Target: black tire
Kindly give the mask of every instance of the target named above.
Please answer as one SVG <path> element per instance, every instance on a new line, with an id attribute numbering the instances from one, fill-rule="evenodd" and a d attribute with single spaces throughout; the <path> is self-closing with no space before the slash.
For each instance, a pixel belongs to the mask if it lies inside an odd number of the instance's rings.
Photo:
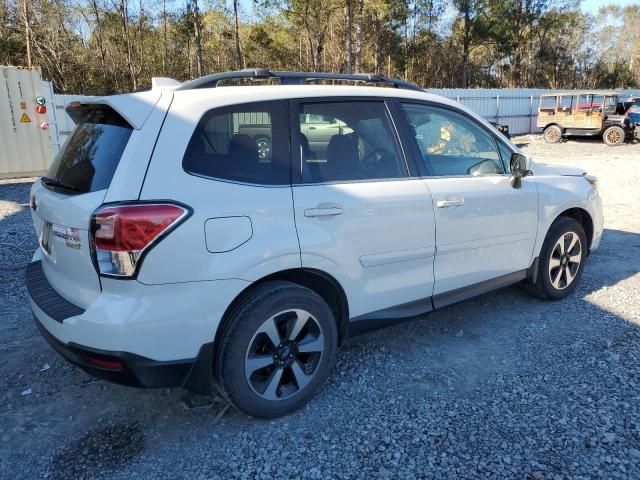
<path id="1" fill-rule="evenodd" d="M 562 131 L 559 126 L 555 125 L 551 125 L 546 127 L 543 135 L 546 142 L 551 144 L 560 142 L 562 139 Z"/>
<path id="2" fill-rule="evenodd" d="M 603 133 L 603 141 L 609 146 L 619 146 L 624 142 L 625 138 L 625 132 L 623 128 L 619 126 L 613 125 L 614 126 L 607 127 Z"/>
<path id="3" fill-rule="evenodd" d="M 525 289 L 532 295 L 547 300 L 553 301 L 563 299 L 572 293 L 578 285 L 583 272 L 588 250 L 586 235 L 582 226 L 579 222 L 571 218 L 561 216 L 553 222 L 546 236 L 540 253 L 535 284 L 529 281 L 524 282 Z M 550 267 L 553 254 L 554 262 L 558 261 L 559 253 L 556 247 L 561 238 L 571 239 L 570 233 L 578 236 L 581 258 L 577 268 L 573 271 L 574 264 L 569 261 L 561 263 L 559 267 Z M 567 268 L 573 277 L 569 285 L 563 285 L 562 279 L 564 274 L 565 284 L 569 277 L 566 272 Z M 559 284 L 560 288 L 556 288 L 551 277 L 560 278 Z M 565 273 L 560 272 L 564 267 Z M 566 248 L 567 243 L 564 242 Z"/>
<path id="4" fill-rule="evenodd" d="M 263 418 L 273 418 L 288 414 L 304 406 L 325 382 L 333 366 L 337 349 L 338 330 L 332 311 L 324 300 L 312 290 L 291 282 L 279 281 L 271 281 L 259 285 L 244 295 L 225 319 L 214 361 L 214 371 L 222 394 L 239 410 L 251 416 Z M 275 315 L 276 320 L 294 309 L 309 313 L 313 329 L 318 327 L 322 341 L 323 349 L 319 356 L 314 359 L 308 383 L 300 388 L 292 367 L 283 366 L 274 362 L 279 362 L 278 349 L 274 352 L 260 352 L 264 358 L 273 355 L 273 364 L 255 372 L 266 377 L 264 384 L 268 387 L 270 378 L 274 378 L 276 369 L 282 369 L 281 377 L 276 388 L 277 392 L 286 389 L 299 389 L 294 393 L 274 400 L 264 399 L 251 382 L 252 378 L 245 373 L 246 363 L 253 354 L 250 350 L 259 338 L 273 345 L 268 338 L 261 338 L 259 330 Z M 287 342 L 288 334 L 279 330 L 280 338 Z M 288 384 L 283 384 L 287 375 L 291 378 Z M 296 355 L 307 355 L 302 352 Z M 288 329 L 286 325 L 280 328 Z"/>

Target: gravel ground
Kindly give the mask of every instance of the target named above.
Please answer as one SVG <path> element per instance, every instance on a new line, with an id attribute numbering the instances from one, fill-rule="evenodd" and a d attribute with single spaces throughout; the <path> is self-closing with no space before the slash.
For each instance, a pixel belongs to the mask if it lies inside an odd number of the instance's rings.
<path id="1" fill-rule="evenodd" d="M 575 141 L 549 146 L 533 135 L 515 140 L 540 162 L 580 165 L 599 177 L 605 205 L 606 229 L 600 249 L 590 258 L 581 284 L 572 297 L 554 304 L 533 299 L 515 286 L 441 310 L 420 319 L 349 341 L 340 352 L 330 382 L 304 410 L 276 421 L 253 420 L 209 399 L 190 396 L 180 389 L 141 391 L 94 380 L 58 357 L 39 335 L 31 319 L 22 278 L 23 269 L 36 245 L 27 207 L 29 181 L 0 181 L 0 398 L 0 478 L 193 478 L 516 478 L 521 479 L 640 478 L 640 164 L 640 144 L 609 148 L 598 141 Z"/>

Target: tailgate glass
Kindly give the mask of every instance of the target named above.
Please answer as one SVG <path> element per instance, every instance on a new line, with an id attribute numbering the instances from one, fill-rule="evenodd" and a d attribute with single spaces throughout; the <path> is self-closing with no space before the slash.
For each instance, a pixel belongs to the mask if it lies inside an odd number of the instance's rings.
<path id="1" fill-rule="evenodd" d="M 109 107 L 101 105 L 86 107 L 75 107 L 83 110 L 80 121 L 71 136 L 57 155 L 46 176 L 58 182 L 64 186 L 46 185 L 51 189 L 63 194 L 79 194 L 93 192 L 108 188 L 130 136 L 132 132 L 132 128 L 119 114 Z"/>

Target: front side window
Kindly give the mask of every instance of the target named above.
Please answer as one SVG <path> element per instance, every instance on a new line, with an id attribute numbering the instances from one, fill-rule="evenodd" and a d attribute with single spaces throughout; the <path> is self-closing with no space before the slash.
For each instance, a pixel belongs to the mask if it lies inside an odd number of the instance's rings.
<path id="1" fill-rule="evenodd" d="M 211 110 L 203 116 L 195 130 L 186 150 L 183 160 L 183 167 L 188 173 L 234 181 L 266 185 L 285 185 L 290 183 L 290 167 L 288 143 L 288 133 L 289 129 L 286 102 L 274 101 L 220 108 Z"/>
<path id="2" fill-rule="evenodd" d="M 341 182 L 348 181 L 390 179 L 407 176 L 406 165 L 395 138 L 385 104 L 381 102 L 369 101 L 342 101 L 338 102 L 304 103 L 299 105 L 299 137 L 303 183 Z"/>
<path id="3" fill-rule="evenodd" d="M 402 108 L 414 134 L 423 164 L 421 170 L 425 170 L 427 175 L 432 176 L 482 175 L 501 174 L 505 172 L 493 136 L 464 115 L 447 109 L 418 104 L 403 103 Z"/>

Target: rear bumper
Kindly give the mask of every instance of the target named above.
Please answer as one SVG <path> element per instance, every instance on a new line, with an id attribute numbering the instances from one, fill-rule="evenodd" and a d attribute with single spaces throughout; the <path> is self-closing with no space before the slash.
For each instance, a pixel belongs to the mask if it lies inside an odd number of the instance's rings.
<path id="1" fill-rule="evenodd" d="M 129 386 L 149 388 L 166 387 L 175 387 L 185 385 L 196 359 L 163 362 L 150 359 L 126 352 L 116 352 L 100 350 L 84 346 L 72 344 L 65 344 L 59 341 L 50 333 L 46 329 L 34 315 L 35 322 L 42 335 L 47 341 L 62 357 L 91 375 L 115 383 Z"/>
<path id="2" fill-rule="evenodd" d="M 45 338 L 60 355 L 92 375 L 120 384 L 141 387 L 169 387 L 182 386 L 193 391 L 206 394 L 212 392 L 213 341 L 220 321 L 228 305 L 248 283 L 239 280 L 184 283 L 180 284 L 146 285 L 134 280 L 129 281 L 102 279 L 102 291 L 85 310 L 63 297 L 48 280 L 36 255 L 27 269 L 25 281 L 29 295 L 32 311 L 38 327 Z"/>

